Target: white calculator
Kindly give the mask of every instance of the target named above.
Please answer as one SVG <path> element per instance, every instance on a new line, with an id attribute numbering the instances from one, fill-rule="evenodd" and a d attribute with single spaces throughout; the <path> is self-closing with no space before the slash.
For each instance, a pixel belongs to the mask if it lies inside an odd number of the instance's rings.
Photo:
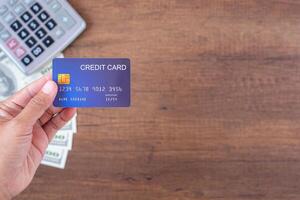
<path id="1" fill-rule="evenodd" d="M 75 39 L 79 36 L 86 26 L 85 22 L 66 0 L 0 0 L 0 47 L 17 65 L 25 74 L 29 74 L 45 64 L 63 50 Z"/>

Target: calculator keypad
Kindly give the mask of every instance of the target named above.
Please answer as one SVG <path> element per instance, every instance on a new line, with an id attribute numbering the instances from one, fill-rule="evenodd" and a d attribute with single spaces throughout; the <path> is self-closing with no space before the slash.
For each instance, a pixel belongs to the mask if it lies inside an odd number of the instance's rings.
<path id="1" fill-rule="evenodd" d="M 24 65 L 27 66 L 33 61 L 32 57 L 29 55 L 27 55 L 21 60 Z"/>
<path id="2" fill-rule="evenodd" d="M 70 29 L 76 24 L 75 20 L 71 17 L 69 13 L 68 13 L 63 9 L 61 10 L 57 13 L 58 15 L 58 19 L 60 23 L 68 29 Z"/>
<path id="3" fill-rule="evenodd" d="M 5 0 L 6 4 L 0 0 L 0 43 L 4 45 L 24 66 L 29 66 L 36 59 L 47 53 L 47 49 L 52 47 L 57 41 L 67 34 L 70 29 L 76 25 L 76 21 L 64 6 L 64 3 L 59 0 Z M 48 8 L 44 8 L 45 5 Z"/>
<path id="4" fill-rule="evenodd" d="M 18 33 L 18 34 L 21 39 L 23 40 L 28 37 L 30 33 L 24 28 Z"/>
<path id="5" fill-rule="evenodd" d="M 8 7 L 4 5 L 2 6 L 0 6 L 0 15 L 4 15 L 8 10 Z"/>
<path id="6" fill-rule="evenodd" d="M 45 11 L 41 12 L 38 16 L 38 17 L 42 23 L 43 22 L 44 22 L 49 19 L 49 16 L 47 12 Z"/>
<path id="7" fill-rule="evenodd" d="M 56 39 L 58 39 L 62 37 L 65 33 L 65 32 L 62 28 L 58 27 L 54 32 L 54 35 Z"/>
<path id="8" fill-rule="evenodd" d="M 15 33 L 16 32 L 19 31 L 21 29 L 22 25 L 17 19 L 16 21 L 11 24 L 11 27 Z"/>
<path id="9" fill-rule="evenodd" d="M 32 51 L 32 54 L 36 57 L 40 56 L 44 51 L 44 50 L 41 45 L 36 46 Z"/>
<path id="10" fill-rule="evenodd" d="M 50 5 L 50 9 L 54 12 L 58 12 L 56 11 L 60 10 L 61 6 L 62 7 L 60 3 L 56 0 L 54 0 L 54 2 Z"/>
<path id="11" fill-rule="evenodd" d="M 10 6 L 14 6 L 18 1 L 19 0 L 9 0 L 8 3 Z"/>
<path id="12" fill-rule="evenodd" d="M 41 39 L 45 37 L 47 33 L 45 30 L 46 29 L 41 28 L 35 33 L 38 38 Z"/>
<path id="13" fill-rule="evenodd" d="M 31 9 L 34 14 L 38 14 L 42 9 L 41 5 L 39 3 L 35 3 L 31 8 Z"/>
<path id="14" fill-rule="evenodd" d="M 49 4 L 54 0 L 43 0 L 48 4 Z"/>
<path id="15" fill-rule="evenodd" d="M 15 21 L 15 18 L 12 12 L 7 13 L 4 17 L 4 21 L 7 23 L 11 23 L 14 19 Z"/>
<path id="16" fill-rule="evenodd" d="M 24 28 L 21 22 L 17 19 L 12 12 L 7 12 L 9 7 L 5 6 L 0 6 L 0 15 L 6 13 L 4 16 L 4 21 L 11 24 L 10 26 L 12 31 L 16 32 L 21 40 L 24 40 L 24 42 L 29 49 L 31 49 L 31 52 L 34 57 L 39 57 L 45 50 L 44 47 L 49 48 L 55 41 L 47 32 L 46 28 L 50 31 L 54 29 L 57 25 L 56 21 L 50 16 L 46 10 L 43 10 L 43 8 L 40 4 L 33 0 L 22 0 L 24 4 L 18 3 L 18 0 L 12 0 L 7 3 L 11 6 L 17 4 L 14 8 L 14 13 L 18 15 L 21 21 L 27 24 L 27 28 Z M 19 46 L 19 42 L 15 39 L 8 40 L 12 35 L 7 31 L 5 31 L 0 34 L 0 39 L 7 42 L 7 46 L 11 49 L 15 49 L 14 53 L 18 58 L 25 57 L 20 61 L 26 66 L 33 62 L 33 57 L 28 54 L 25 56 L 26 52 L 25 47 Z M 52 3 L 49 9 L 59 9 L 61 5 L 56 1 L 49 0 L 45 0 L 48 4 Z M 60 28 L 56 30 L 54 35 L 58 38 L 64 35 L 64 30 Z M 26 10 L 25 6 L 29 6 L 29 10 Z M 45 25 L 46 29 L 41 27 Z M 40 45 L 38 40 L 40 40 L 41 44 Z M 32 31 L 32 33 L 29 32 Z"/>
<path id="17" fill-rule="evenodd" d="M 32 5 L 34 2 L 34 0 L 22 0 L 24 4 L 26 4 L 28 6 Z"/>
<path id="18" fill-rule="evenodd" d="M 15 49 L 19 44 L 19 43 L 16 39 L 12 38 L 13 39 L 10 39 L 7 43 L 8 48 L 13 49 Z"/>
<path id="19" fill-rule="evenodd" d="M 31 36 L 25 41 L 27 42 L 25 42 L 29 49 L 30 48 L 31 48 L 37 44 L 37 43 L 36 39 L 32 36 Z"/>
<path id="20" fill-rule="evenodd" d="M 26 8 L 21 4 L 18 4 L 14 9 L 15 14 L 20 15 L 25 12 Z"/>
<path id="21" fill-rule="evenodd" d="M 43 41 L 43 42 L 46 47 L 50 47 L 54 42 L 53 38 L 51 36 L 47 36 Z"/>
<path id="22" fill-rule="evenodd" d="M 24 4 L 26 4 L 28 6 L 32 5 L 34 2 L 34 0 L 23 0 Z"/>
<path id="23" fill-rule="evenodd" d="M 19 48 L 18 46 L 14 52 L 15 55 L 19 58 L 21 58 L 25 55 L 26 51 L 23 47 L 19 46 Z"/>
<path id="24" fill-rule="evenodd" d="M 6 41 L 11 37 L 11 33 L 7 31 L 4 31 L 0 33 L 0 39 L 5 42 Z"/>
<path id="25" fill-rule="evenodd" d="M 52 19 L 51 19 L 45 24 L 49 31 L 50 30 L 51 31 L 52 30 L 56 27 L 57 23 Z"/>
<path id="26" fill-rule="evenodd" d="M 21 20 L 22 18 L 23 22 L 27 23 L 28 22 L 32 19 L 32 15 L 30 13 L 26 11 L 22 16 L 21 14 Z"/>
<path id="27" fill-rule="evenodd" d="M 34 31 L 41 25 L 36 21 L 38 20 L 33 19 L 28 25 L 29 28 L 33 31 Z"/>

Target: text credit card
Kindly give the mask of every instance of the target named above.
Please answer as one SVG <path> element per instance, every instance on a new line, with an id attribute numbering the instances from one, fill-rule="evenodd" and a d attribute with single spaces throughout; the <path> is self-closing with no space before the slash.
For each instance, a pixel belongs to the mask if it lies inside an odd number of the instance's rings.
<path id="1" fill-rule="evenodd" d="M 55 99 L 54 104 L 55 107 L 130 107 L 130 59 L 116 58 L 112 59 L 106 58 L 102 59 L 92 58 L 57 58 L 53 60 L 53 68 L 52 77 L 58 86 L 58 93 Z"/>

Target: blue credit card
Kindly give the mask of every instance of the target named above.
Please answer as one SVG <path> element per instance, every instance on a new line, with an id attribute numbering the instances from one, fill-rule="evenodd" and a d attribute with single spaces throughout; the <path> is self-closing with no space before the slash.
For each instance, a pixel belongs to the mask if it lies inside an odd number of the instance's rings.
<path id="1" fill-rule="evenodd" d="M 106 59 L 88 58 L 58 58 L 53 60 L 53 68 L 52 77 L 58 86 L 58 93 L 55 99 L 54 104 L 55 107 L 130 107 L 130 60 L 121 58 L 114 59 L 104 58 Z"/>

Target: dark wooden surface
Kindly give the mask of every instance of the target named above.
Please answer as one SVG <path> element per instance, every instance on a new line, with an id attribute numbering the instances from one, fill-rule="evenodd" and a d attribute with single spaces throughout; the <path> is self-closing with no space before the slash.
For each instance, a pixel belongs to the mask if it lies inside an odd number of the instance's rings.
<path id="1" fill-rule="evenodd" d="M 87 21 L 89 29 L 65 52 L 67 57 L 129 57 L 132 61 L 132 107 L 128 109 L 80 109 L 78 117 L 78 133 L 75 137 L 73 151 L 70 153 L 66 170 L 59 170 L 41 166 L 29 188 L 16 199 L 44 200 L 50 199 L 148 200 L 208 200 L 268 199 L 273 200 L 300 199 L 300 1 L 295 0 L 121 0 L 69 0 Z"/>

